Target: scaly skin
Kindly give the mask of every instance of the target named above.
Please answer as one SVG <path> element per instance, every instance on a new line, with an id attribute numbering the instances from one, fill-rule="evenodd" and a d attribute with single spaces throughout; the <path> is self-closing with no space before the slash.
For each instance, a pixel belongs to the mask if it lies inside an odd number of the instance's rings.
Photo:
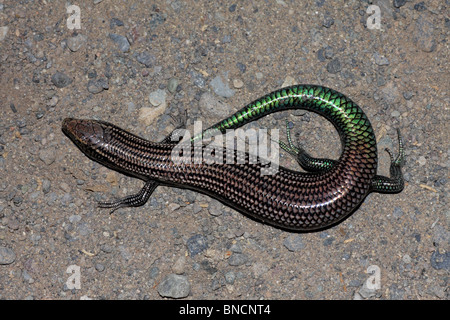
<path id="1" fill-rule="evenodd" d="M 144 204 L 158 185 L 164 185 L 192 189 L 209 195 L 245 214 L 270 225 L 297 231 L 312 231 L 335 225 L 355 211 L 370 192 L 395 193 L 403 189 L 403 180 L 401 170 L 404 154 L 400 137 L 399 156 L 394 160 L 391 154 L 391 177 L 377 176 L 377 155 L 376 140 L 373 129 L 365 113 L 352 101 L 341 93 L 325 87 L 312 85 L 297 85 L 275 91 L 256 100 L 229 117 L 212 126 L 193 138 L 189 150 L 195 161 L 181 164 L 171 157 L 175 144 L 166 139 L 160 143 L 147 141 L 106 122 L 90 120 L 64 119 L 63 132 L 90 158 L 120 172 L 131 175 L 146 181 L 144 188 L 137 194 L 121 200 L 100 204 L 100 206 L 114 209 L 125 206 L 138 206 Z M 261 175 L 261 170 L 264 166 L 259 159 L 256 163 L 250 163 L 248 154 L 234 154 L 245 161 L 241 164 L 209 163 L 202 159 L 195 158 L 196 151 L 210 151 L 209 146 L 197 146 L 196 142 L 227 130 L 237 128 L 269 114 L 289 109 L 303 109 L 315 112 L 327 118 L 336 128 L 340 136 L 343 149 L 338 160 L 312 158 L 300 147 L 293 146 L 288 129 L 288 144 L 280 143 L 281 147 L 296 157 L 300 165 L 309 172 L 303 173 L 280 167 L 276 173 L 271 175 Z M 226 150 L 222 150 L 224 160 Z"/>

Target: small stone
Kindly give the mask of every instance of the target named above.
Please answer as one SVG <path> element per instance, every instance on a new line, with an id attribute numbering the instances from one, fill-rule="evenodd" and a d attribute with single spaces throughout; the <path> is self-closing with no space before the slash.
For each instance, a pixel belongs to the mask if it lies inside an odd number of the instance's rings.
<path id="1" fill-rule="evenodd" d="M 156 61 L 156 57 L 152 55 L 145 51 L 136 55 L 135 57 L 138 62 L 145 65 L 148 68 L 152 66 L 153 66 Z"/>
<path id="2" fill-rule="evenodd" d="M 112 18 L 110 21 L 110 28 L 112 29 L 116 26 L 124 26 L 123 20 L 122 22 L 120 19 L 116 18 Z"/>
<path id="3" fill-rule="evenodd" d="M 233 86 L 238 89 L 242 88 L 244 85 L 243 81 L 239 79 L 234 79 L 233 82 Z"/>
<path id="4" fill-rule="evenodd" d="M 198 234 L 196 234 L 188 239 L 186 244 L 187 246 L 188 251 L 191 257 L 192 257 L 202 252 L 208 248 L 208 245 L 207 238 L 202 235 Z"/>
<path id="5" fill-rule="evenodd" d="M 389 60 L 385 57 L 384 56 L 379 54 L 380 53 L 375 52 L 373 55 L 374 59 L 376 64 L 380 66 L 387 65 L 389 65 Z"/>
<path id="6" fill-rule="evenodd" d="M 425 3 L 423 2 L 424 1 L 420 2 L 414 5 L 414 10 L 421 12 L 425 11 L 426 9 Z"/>
<path id="7" fill-rule="evenodd" d="M 9 248 L 5 247 L 0 247 L 0 265 L 6 265 L 10 264 L 14 262 L 16 258 L 16 256 L 13 250 Z"/>
<path id="8" fill-rule="evenodd" d="M 405 100 L 409 100 L 413 97 L 414 93 L 410 91 L 406 91 L 408 92 L 404 92 L 403 95 L 403 96 Z"/>
<path id="9" fill-rule="evenodd" d="M 426 158 L 424 156 L 420 156 L 418 159 L 418 162 L 420 166 L 425 166 L 427 162 Z"/>
<path id="10" fill-rule="evenodd" d="M 149 98 L 150 103 L 154 106 L 159 106 L 166 103 L 166 94 L 165 90 L 159 89 L 157 90 L 150 93 Z"/>
<path id="11" fill-rule="evenodd" d="M 168 91 L 173 94 L 174 93 L 176 92 L 178 85 L 178 79 L 174 78 L 170 78 L 172 79 L 169 79 L 167 87 Z"/>
<path id="12" fill-rule="evenodd" d="M 50 180 L 46 179 L 43 179 L 42 184 L 42 190 L 44 194 L 46 194 L 50 191 L 51 185 L 51 184 Z"/>
<path id="13" fill-rule="evenodd" d="M 95 94 L 102 92 L 104 90 L 110 89 L 109 88 L 109 82 L 107 78 L 101 78 L 99 79 L 93 80 L 89 80 L 87 86 L 88 93 L 89 92 Z"/>
<path id="14" fill-rule="evenodd" d="M 394 110 L 391 114 L 391 116 L 396 118 L 400 116 L 400 112 L 396 110 Z"/>
<path id="15" fill-rule="evenodd" d="M 403 6 L 406 2 L 406 0 L 394 0 L 393 3 L 394 7 L 399 8 Z"/>
<path id="16" fill-rule="evenodd" d="M 188 280 L 185 276 L 173 274 L 170 274 L 164 278 L 157 288 L 158 293 L 163 297 L 175 298 L 175 299 L 187 297 L 190 294 L 191 286 Z"/>
<path id="17" fill-rule="evenodd" d="M 234 90 L 229 88 L 228 83 L 223 81 L 222 76 L 218 75 L 210 82 L 210 85 L 214 92 L 218 95 L 227 98 L 234 96 L 235 92 Z M 224 76 L 227 81 L 228 76 L 228 72 L 225 72 Z"/>
<path id="18" fill-rule="evenodd" d="M 291 86 L 297 84 L 296 80 L 291 76 L 286 76 L 286 77 L 282 85 L 282 87 L 286 87 Z"/>
<path id="19" fill-rule="evenodd" d="M 226 283 L 230 284 L 234 284 L 236 278 L 236 274 L 232 271 L 228 271 L 230 272 L 225 273 L 225 275 L 224 275 Z"/>
<path id="20" fill-rule="evenodd" d="M 124 52 L 128 52 L 130 49 L 130 44 L 125 36 L 120 35 L 112 33 L 110 34 L 109 35 L 110 39 L 114 41 L 118 47 L 120 51 Z"/>
<path id="21" fill-rule="evenodd" d="M 95 265 L 95 269 L 100 272 L 103 272 L 105 270 L 105 266 L 99 263 L 98 263 Z"/>
<path id="22" fill-rule="evenodd" d="M 450 252 L 440 252 L 440 250 L 437 250 L 432 253 L 430 261 L 433 268 L 439 270 L 444 269 L 448 271 L 450 271 Z"/>
<path id="23" fill-rule="evenodd" d="M 8 26 L 4 26 L 0 27 L 0 41 L 3 41 L 5 39 L 8 32 L 9 28 Z"/>
<path id="24" fill-rule="evenodd" d="M 53 147 L 49 147 L 51 148 L 44 149 L 39 151 L 39 157 L 46 165 L 50 165 L 55 161 L 56 157 L 56 149 Z"/>
<path id="25" fill-rule="evenodd" d="M 184 273 L 185 271 L 186 257 L 184 256 L 180 256 L 176 261 L 172 267 L 172 270 L 175 274 L 180 275 Z"/>
<path id="26" fill-rule="evenodd" d="M 334 23 L 334 19 L 332 17 L 326 16 L 323 21 L 322 24 L 325 28 L 330 28 Z"/>
<path id="27" fill-rule="evenodd" d="M 53 83 L 56 87 L 61 88 L 65 87 L 71 84 L 73 80 L 65 74 L 61 72 L 56 72 L 51 78 L 52 83 Z"/>
<path id="28" fill-rule="evenodd" d="M 283 243 L 283 244 L 288 250 L 293 252 L 302 250 L 305 246 L 302 239 L 301 235 L 297 234 L 293 234 L 288 236 Z"/>
<path id="29" fill-rule="evenodd" d="M 335 58 L 327 64 L 327 71 L 330 73 L 335 74 L 341 71 L 341 66 L 340 62 L 338 58 Z"/>
<path id="30" fill-rule="evenodd" d="M 408 254 L 406 254 L 402 257 L 402 261 L 407 264 L 411 263 L 412 259 Z"/>
<path id="31" fill-rule="evenodd" d="M 242 253 L 233 253 L 228 260 L 229 265 L 232 266 L 238 266 L 243 265 L 247 263 L 248 259 L 247 255 Z"/>
<path id="32" fill-rule="evenodd" d="M 434 31 L 434 24 L 429 21 L 421 15 L 415 22 L 415 27 L 413 31 L 413 39 L 416 46 L 420 49 L 425 52 L 431 52 L 435 50 L 436 46 L 436 42 L 433 37 Z"/>
<path id="33" fill-rule="evenodd" d="M 67 46 L 72 52 L 76 52 L 77 51 L 82 47 L 83 47 L 87 40 L 87 38 L 85 35 L 79 34 L 77 36 L 71 37 L 67 39 Z"/>

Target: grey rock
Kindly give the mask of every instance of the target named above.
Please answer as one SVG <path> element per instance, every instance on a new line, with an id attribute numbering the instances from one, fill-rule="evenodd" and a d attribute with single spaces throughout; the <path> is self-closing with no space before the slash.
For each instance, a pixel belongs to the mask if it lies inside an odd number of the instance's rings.
<path id="1" fill-rule="evenodd" d="M 172 79 L 169 79 L 167 87 L 168 91 L 173 94 L 174 93 L 175 93 L 178 86 L 178 79 L 174 78 L 170 78 Z"/>
<path id="2" fill-rule="evenodd" d="M 50 190 L 51 186 L 51 182 L 47 179 L 43 179 L 42 182 L 42 190 L 44 194 L 47 194 Z"/>
<path id="3" fill-rule="evenodd" d="M 159 276 L 160 272 L 159 268 L 157 266 L 153 266 L 155 267 L 150 268 L 149 272 L 149 276 L 151 279 L 155 279 L 156 278 Z"/>
<path id="4" fill-rule="evenodd" d="M 166 94 L 165 90 L 159 89 L 154 91 L 149 94 L 149 99 L 150 103 L 154 106 L 159 106 L 166 103 Z"/>
<path id="5" fill-rule="evenodd" d="M 415 45 L 421 50 L 425 52 L 431 52 L 435 50 L 436 46 L 436 42 L 433 37 L 434 31 L 434 25 L 423 16 L 421 14 L 415 23 L 415 27 L 413 33 L 413 37 Z"/>
<path id="6" fill-rule="evenodd" d="M 125 36 L 120 35 L 112 33 L 110 34 L 109 35 L 110 39 L 113 40 L 118 47 L 120 51 L 124 52 L 128 52 L 130 49 L 130 44 Z"/>
<path id="7" fill-rule="evenodd" d="M 231 284 L 235 283 L 236 275 L 233 271 L 228 271 L 230 272 L 225 273 L 225 275 L 224 275 L 226 283 Z"/>
<path id="8" fill-rule="evenodd" d="M 202 252 L 208 248 L 208 245 L 207 238 L 199 234 L 196 234 L 188 239 L 186 244 L 187 246 L 188 251 L 191 256 L 192 257 Z"/>
<path id="9" fill-rule="evenodd" d="M 70 77 L 65 74 L 61 72 L 56 72 L 51 78 L 52 83 L 56 86 L 56 87 L 61 88 L 65 87 L 71 84 L 73 81 Z"/>
<path id="10" fill-rule="evenodd" d="M 54 147 L 50 147 L 46 149 L 44 149 L 39 151 L 39 157 L 46 165 L 50 165 L 55 161 L 56 157 L 56 150 Z"/>
<path id="11" fill-rule="evenodd" d="M 228 260 L 229 265 L 232 266 L 238 266 L 243 265 L 247 263 L 248 259 L 247 255 L 242 253 L 233 253 Z"/>
<path id="12" fill-rule="evenodd" d="M 80 34 L 76 35 L 76 36 L 68 38 L 66 44 L 67 42 L 67 47 L 73 52 L 79 51 L 78 50 L 82 47 L 83 47 L 87 40 L 87 37 L 84 35 Z"/>
<path id="13" fill-rule="evenodd" d="M 335 58 L 327 64 L 327 71 L 330 73 L 335 74 L 341 71 L 341 66 L 340 62 L 338 58 Z"/>
<path id="14" fill-rule="evenodd" d="M 190 294 L 191 286 L 188 280 L 185 276 L 173 274 L 168 274 L 162 281 L 157 288 L 158 293 L 163 297 L 173 298 L 177 299 L 186 297 Z"/>
<path id="15" fill-rule="evenodd" d="M 13 250 L 9 248 L 5 247 L 0 247 L 0 265 L 6 265 L 10 264 L 14 262 L 16 258 L 16 256 Z"/>
<path id="16" fill-rule="evenodd" d="M 376 51 L 373 55 L 374 59 L 375 59 L 375 63 L 380 66 L 387 65 L 389 65 L 389 60 L 385 57 L 377 52 Z"/>
<path id="17" fill-rule="evenodd" d="M 89 80 L 87 86 L 88 93 L 89 92 L 95 94 L 102 92 L 104 90 L 110 89 L 109 88 L 109 82 L 107 78 L 101 78 L 99 79 L 93 80 Z"/>
<path id="18" fill-rule="evenodd" d="M 323 21 L 322 24 L 324 27 L 329 28 L 334 24 L 334 19 L 332 17 L 326 16 Z"/>
<path id="19" fill-rule="evenodd" d="M 145 51 L 136 55 L 135 57 L 138 62 L 145 65 L 146 67 L 150 67 L 153 66 L 156 61 L 156 57 L 152 55 Z"/>
<path id="20" fill-rule="evenodd" d="M 210 83 L 210 85 L 214 92 L 218 95 L 227 98 L 234 96 L 235 92 L 235 90 L 231 89 L 228 84 L 228 83 L 223 81 L 222 77 L 218 74 Z M 228 72 L 227 71 L 224 75 L 226 80 L 228 77 Z"/>
<path id="21" fill-rule="evenodd" d="M 286 248 L 290 251 L 294 251 L 293 252 L 302 250 L 305 246 L 303 242 L 302 238 L 300 234 L 292 234 L 287 237 L 283 243 Z"/>
<path id="22" fill-rule="evenodd" d="M 448 271 L 450 270 L 450 252 L 440 252 L 440 250 L 437 250 L 432 253 L 430 261 L 432 267 L 435 269 L 439 270 L 444 269 Z"/>
<path id="23" fill-rule="evenodd" d="M 8 26 L 4 26 L 0 27 L 0 41 L 3 41 L 5 39 L 8 32 L 9 28 Z"/>
<path id="24" fill-rule="evenodd" d="M 394 7 L 399 8 L 403 6 L 406 2 L 406 0 L 394 0 L 393 3 Z"/>

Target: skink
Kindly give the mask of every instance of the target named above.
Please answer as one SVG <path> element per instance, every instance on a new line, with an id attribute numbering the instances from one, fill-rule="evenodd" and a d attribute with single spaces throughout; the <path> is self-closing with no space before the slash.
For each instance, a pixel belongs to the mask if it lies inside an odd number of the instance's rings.
<path id="1" fill-rule="evenodd" d="M 399 131 L 399 154 L 395 159 L 388 149 L 391 160 L 390 177 L 377 175 L 377 149 L 374 131 L 369 120 L 360 107 L 346 96 L 332 89 L 315 85 L 296 85 L 277 90 L 254 101 L 224 120 L 217 123 L 191 139 L 189 151 L 193 155 L 197 148 L 208 148 L 204 145 L 195 147 L 197 141 L 231 129 L 235 129 L 269 114 L 290 109 L 303 109 L 318 113 L 330 121 L 338 131 L 342 145 L 342 152 L 338 160 L 313 158 L 302 148 L 293 144 L 288 133 L 288 143 L 280 142 L 280 146 L 295 157 L 305 172 L 294 171 L 280 166 L 275 174 L 260 174 L 265 162 L 260 159 L 252 163 L 247 153 L 241 155 L 245 162 L 232 164 L 203 162 L 180 163 L 173 160 L 173 149 L 178 145 L 167 138 L 158 143 L 148 141 L 107 122 L 67 118 L 63 121 L 62 130 L 79 148 L 88 157 L 114 170 L 144 180 L 145 184 L 140 192 L 116 201 L 99 203 L 100 207 L 113 208 L 144 205 L 158 185 L 191 189 L 206 194 L 243 213 L 265 223 L 285 229 L 308 232 L 329 227 L 338 223 L 355 211 L 370 192 L 389 193 L 398 193 L 405 187 L 401 169 L 404 159 L 404 150 Z"/>

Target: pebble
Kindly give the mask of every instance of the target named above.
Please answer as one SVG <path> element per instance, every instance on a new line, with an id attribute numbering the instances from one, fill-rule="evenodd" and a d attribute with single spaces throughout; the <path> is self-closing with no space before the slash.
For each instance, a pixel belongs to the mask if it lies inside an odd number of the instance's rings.
<path id="1" fill-rule="evenodd" d="M 13 250 L 9 248 L 5 247 L 0 247 L 0 265 L 6 265 L 10 264 L 14 262 L 16 258 L 16 256 Z"/>
<path id="2" fill-rule="evenodd" d="M 174 298 L 176 299 L 180 298 L 184 298 L 188 296 L 191 290 L 191 286 L 186 276 L 174 274 L 169 274 L 160 283 L 157 288 L 158 293 L 163 297 Z"/>
<path id="3" fill-rule="evenodd" d="M 226 272 L 224 276 L 226 283 L 230 284 L 234 284 L 236 278 L 236 274 L 232 271 L 227 271 L 229 272 Z"/>
<path id="4" fill-rule="evenodd" d="M 0 27 L 0 41 L 3 41 L 5 39 L 8 32 L 9 28 L 8 26 L 4 26 Z"/>
<path id="5" fill-rule="evenodd" d="M 156 57 L 145 51 L 135 55 L 135 57 L 138 62 L 145 65 L 147 67 L 151 67 L 156 61 Z"/>
<path id="6" fill-rule="evenodd" d="M 202 235 L 198 234 L 195 234 L 188 239 L 186 243 L 188 251 L 191 257 L 193 257 L 198 254 L 202 252 L 208 248 L 208 243 L 207 238 Z"/>
<path id="7" fill-rule="evenodd" d="M 112 29 L 117 26 L 124 26 L 123 20 L 122 22 L 120 19 L 116 18 L 112 18 L 110 21 L 110 28 Z"/>
<path id="8" fill-rule="evenodd" d="M 113 40 L 118 47 L 120 51 L 124 52 L 128 52 L 130 49 L 130 44 L 125 36 L 120 35 L 112 33 L 110 34 L 109 35 L 110 39 Z"/>
<path id="9" fill-rule="evenodd" d="M 399 8 L 403 6 L 404 4 L 405 6 L 406 0 L 394 0 L 393 3 L 394 7 Z"/>
<path id="10" fill-rule="evenodd" d="M 440 270 L 443 269 L 450 271 L 450 252 L 440 252 L 440 250 L 436 250 L 432 253 L 430 261 L 431 265 L 434 269 Z"/>
<path id="11" fill-rule="evenodd" d="M 83 47 L 87 40 L 87 38 L 86 36 L 81 34 L 77 34 L 76 36 L 68 38 L 66 43 L 68 48 L 73 52 L 75 52 L 79 50 L 79 49 Z"/>
<path id="12" fill-rule="evenodd" d="M 50 180 L 46 179 L 43 179 L 42 182 L 42 190 L 44 194 L 46 194 L 50 191 L 51 185 L 51 184 Z"/>
<path id="13" fill-rule="evenodd" d="M 327 64 L 327 71 L 330 73 L 335 74 L 341 71 L 341 66 L 340 62 L 338 58 L 335 58 Z"/>
<path id="14" fill-rule="evenodd" d="M 410 91 L 406 91 L 408 92 L 404 92 L 403 95 L 403 96 L 405 100 L 409 100 L 413 97 L 414 93 Z"/>
<path id="15" fill-rule="evenodd" d="M 233 253 L 228 260 L 229 265 L 232 266 L 238 266 L 246 264 L 248 260 L 248 256 L 246 254 L 240 253 Z"/>
<path id="16" fill-rule="evenodd" d="M 427 162 L 426 158 L 424 156 L 420 156 L 418 159 L 418 162 L 420 166 L 425 166 Z"/>
<path id="17" fill-rule="evenodd" d="M 103 272 L 105 270 L 105 266 L 102 264 L 99 263 L 95 264 L 95 269 L 100 272 Z"/>
<path id="18" fill-rule="evenodd" d="M 375 52 L 373 55 L 374 59 L 376 64 L 380 66 L 387 65 L 389 65 L 389 60 L 385 57 L 384 56 L 379 54 L 380 53 Z"/>
<path id="19" fill-rule="evenodd" d="M 173 94 L 174 93 L 176 92 L 179 82 L 178 79 L 174 78 L 170 78 L 172 79 L 169 79 L 167 87 L 168 91 Z"/>
<path id="20" fill-rule="evenodd" d="M 186 258 L 184 255 L 178 258 L 172 267 L 172 270 L 175 274 L 180 275 L 184 273 L 185 272 Z"/>
<path id="21" fill-rule="evenodd" d="M 234 90 L 229 87 L 228 83 L 224 82 L 222 78 L 222 76 L 218 75 L 210 82 L 210 85 L 214 92 L 218 95 L 227 98 L 234 96 L 235 92 Z M 225 72 L 224 75 L 225 79 L 229 78 L 228 77 L 228 72 Z"/>
<path id="22" fill-rule="evenodd" d="M 413 31 L 413 39 L 416 46 L 421 50 L 425 52 L 431 52 L 435 50 L 436 46 L 436 42 L 433 38 L 434 29 L 434 25 L 429 21 L 421 15 L 415 22 L 415 27 Z"/>
<path id="23" fill-rule="evenodd" d="M 323 21 L 322 24 L 325 28 L 330 28 L 334 23 L 334 19 L 332 17 L 326 16 Z"/>
<path id="24" fill-rule="evenodd" d="M 102 92 L 104 90 L 110 89 L 109 88 L 109 82 L 107 78 L 101 78 L 99 79 L 93 80 L 89 80 L 87 86 L 88 93 L 89 92 L 95 94 Z"/>
<path id="25" fill-rule="evenodd" d="M 400 116 L 400 112 L 396 110 L 395 109 L 392 113 L 391 111 L 391 116 L 396 118 Z"/>
<path id="26" fill-rule="evenodd" d="M 283 244 L 288 250 L 293 252 L 298 251 L 299 251 L 305 248 L 301 235 L 297 234 L 291 234 L 293 235 L 289 235 L 284 241 Z"/>
<path id="27" fill-rule="evenodd" d="M 239 79 L 234 79 L 233 82 L 233 86 L 238 89 L 242 88 L 244 85 L 243 81 Z"/>
<path id="28" fill-rule="evenodd" d="M 50 165 L 55 161 L 56 157 L 56 151 L 55 147 L 51 147 L 49 148 L 40 150 L 39 153 L 39 157 L 46 165 Z"/>
<path id="29" fill-rule="evenodd" d="M 59 88 L 63 88 L 71 84 L 73 80 L 68 76 L 65 74 L 61 72 L 56 72 L 51 78 L 52 83 L 57 87 Z"/>
<path id="30" fill-rule="evenodd" d="M 149 94 L 149 99 L 150 103 L 154 106 L 159 106 L 166 103 L 166 94 L 165 90 L 159 89 L 155 91 L 154 91 Z"/>

